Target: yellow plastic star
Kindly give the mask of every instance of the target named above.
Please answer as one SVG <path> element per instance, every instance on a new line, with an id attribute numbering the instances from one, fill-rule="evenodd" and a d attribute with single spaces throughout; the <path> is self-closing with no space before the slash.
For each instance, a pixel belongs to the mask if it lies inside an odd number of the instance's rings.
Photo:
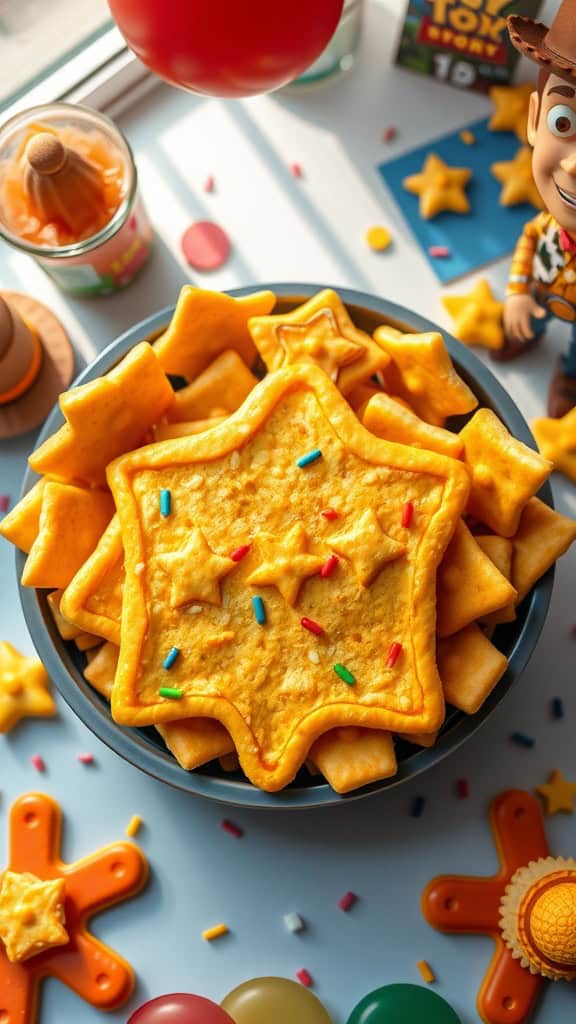
<path id="1" fill-rule="evenodd" d="M 571 782 L 566 779 L 561 771 L 555 770 L 550 774 L 548 783 L 536 787 L 536 791 L 544 800 L 546 807 L 546 814 L 551 815 L 556 814 L 560 812 L 573 813 L 574 809 L 574 801 L 576 797 L 576 783 Z"/>
<path id="2" fill-rule="evenodd" d="M 402 181 L 405 190 L 420 197 L 420 216 L 424 219 L 431 219 L 444 210 L 463 214 L 469 211 L 470 205 L 464 189 L 472 176 L 471 169 L 451 167 L 435 154 L 431 152 L 426 158 L 421 172 L 407 177 Z"/>
<path id="3" fill-rule="evenodd" d="M 157 562 L 170 578 L 171 583 L 169 600 L 171 607 L 176 608 L 198 601 L 214 605 L 221 605 L 220 580 L 235 568 L 236 564 L 232 559 L 217 555 L 211 548 L 201 530 L 195 526 L 191 532 L 188 541 L 181 549 L 157 556 Z"/>
<path id="4" fill-rule="evenodd" d="M 356 328 L 338 294 L 328 288 L 285 315 L 257 317 L 250 320 L 249 327 L 255 343 L 269 371 L 304 362 L 317 364 L 333 379 L 342 393 L 347 394 L 358 384 L 388 366 L 389 359 L 368 334 Z"/>
<path id="5" fill-rule="evenodd" d="M 554 468 L 576 483 L 576 407 L 560 418 L 556 419 L 544 417 L 534 420 L 532 424 L 532 430 L 542 454 L 554 464 Z"/>
<path id="6" fill-rule="evenodd" d="M 256 351 L 247 326 L 249 318 L 267 315 L 274 307 L 277 297 L 270 291 L 264 291 L 237 298 L 222 293 L 205 290 L 186 285 L 182 288 L 172 320 L 167 330 L 156 342 L 154 346 L 157 355 L 166 372 L 183 376 L 192 380 L 199 374 L 225 349 L 236 349 L 247 366 L 251 366 L 256 356 Z"/>
<path id="7" fill-rule="evenodd" d="M 541 210 L 545 207 L 535 183 L 532 172 L 532 149 L 526 145 L 518 150 L 512 161 L 498 162 L 491 165 L 491 173 L 504 186 L 500 196 L 500 205 L 507 207 L 526 202 Z"/>
<path id="8" fill-rule="evenodd" d="M 0 733 L 4 733 L 12 729 L 24 717 L 50 717 L 56 715 L 56 707 L 49 691 L 49 678 L 41 662 L 37 659 L 23 656 L 7 641 L 1 641 L 0 646 Z"/>
<path id="9" fill-rule="evenodd" d="M 65 927 L 64 902 L 66 882 L 63 878 L 47 881 L 40 880 L 30 872 L 19 873 L 5 870 L 0 886 L 0 939 L 4 944 L 8 959 L 13 963 L 22 962 L 49 949 L 67 944 L 70 940 Z"/>
<path id="10" fill-rule="evenodd" d="M 480 279 L 471 291 L 462 295 L 447 295 L 441 298 L 443 305 L 454 320 L 453 333 L 463 343 L 469 345 L 479 345 L 493 350 L 500 349 L 504 343 L 504 335 L 502 321 L 504 304 L 495 299 L 488 282 L 484 279 Z"/>
<path id="11" fill-rule="evenodd" d="M 527 121 L 530 96 L 536 87 L 531 83 L 523 83 L 517 86 L 493 86 L 490 90 L 490 96 L 495 108 L 489 123 L 490 131 L 514 131 L 521 142 L 527 142 Z"/>
<path id="12" fill-rule="evenodd" d="M 368 587 L 388 562 L 392 561 L 404 554 L 406 550 L 405 545 L 396 541 L 384 532 L 373 509 L 367 509 L 353 525 L 350 529 L 330 538 L 330 546 L 340 555 L 350 561 L 361 586 Z"/>
<path id="13" fill-rule="evenodd" d="M 261 561 L 257 568 L 248 576 L 247 581 L 251 586 L 275 586 L 291 607 L 296 603 L 300 589 L 305 579 L 318 573 L 325 561 L 325 557 L 307 553 L 308 541 L 306 532 L 301 523 L 297 523 L 281 539 L 269 534 L 259 534 L 256 539 Z"/>

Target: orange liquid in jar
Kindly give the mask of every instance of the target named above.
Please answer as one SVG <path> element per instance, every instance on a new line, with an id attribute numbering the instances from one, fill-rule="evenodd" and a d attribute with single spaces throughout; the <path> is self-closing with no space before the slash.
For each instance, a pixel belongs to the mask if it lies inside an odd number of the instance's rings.
<path id="1" fill-rule="evenodd" d="M 121 153 L 106 136 L 95 128 L 85 132 L 72 126 L 62 126 L 57 129 L 49 125 L 31 124 L 18 150 L 11 159 L 4 161 L 0 167 L 0 215 L 6 228 L 15 235 L 33 244 L 44 247 L 61 247 L 80 242 L 95 235 L 105 227 L 115 214 L 126 194 L 126 169 Z M 101 199 L 81 233 L 72 231 L 64 218 L 46 220 L 33 203 L 24 186 L 25 173 L 27 162 L 24 154 L 28 143 L 38 132 L 48 132 L 58 137 L 65 147 L 77 153 L 96 170 L 100 182 Z M 74 204 L 75 196 L 69 195 L 70 204 Z M 65 205 L 69 199 L 65 196 Z"/>

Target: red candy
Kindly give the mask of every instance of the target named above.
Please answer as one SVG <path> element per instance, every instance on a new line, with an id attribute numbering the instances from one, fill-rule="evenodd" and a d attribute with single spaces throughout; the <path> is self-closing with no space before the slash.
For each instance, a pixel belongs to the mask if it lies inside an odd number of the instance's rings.
<path id="1" fill-rule="evenodd" d="M 180 993 L 175 993 L 158 997 L 147 1002 L 134 1012 L 128 1020 L 126 1024 L 234 1024 L 232 1018 L 220 1007 L 210 1000 L 195 995 Z"/>
<path id="2" fill-rule="evenodd" d="M 181 240 L 181 248 L 187 262 L 197 270 L 206 271 L 212 271 L 221 267 L 228 259 L 231 247 L 229 238 L 223 229 L 212 221 L 199 221 L 192 224 L 184 233 Z"/>

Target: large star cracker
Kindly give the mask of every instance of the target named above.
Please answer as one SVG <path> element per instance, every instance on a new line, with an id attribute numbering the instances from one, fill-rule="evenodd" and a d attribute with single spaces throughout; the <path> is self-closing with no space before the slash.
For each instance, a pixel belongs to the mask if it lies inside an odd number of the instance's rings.
<path id="1" fill-rule="evenodd" d="M 27 657 L 21 654 L 7 641 L 1 641 L 0 646 L 0 734 L 9 731 L 24 717 L 53 717 L 56 713 L 56 707 L 49 691 L 49 678 L 41 662 L 37 659 Z"/>
<path id="2" fill-rule="evenodd" d="M 268 791 L 279 790 L 293 778 L 314 739 L 333 727 L 359 725 L 399 732 L 434 731 L 443 719 L 443 698 L 435 662 L 435 571 L 467 500 L 470 475 L 460 462 L 440 455 L 390 444 L 367 433 L 324 372 L 307 364 L 271 373 L 255 388 L 240 410 L 211 432 L 147 447 L 116 460 L 108 474 L 120 517 L 126 560 L 122 645 L 112 696 L 112 716 L 121 724 L 140 726 L 202 716 L 219 720 L 231 734 L 249 780 Z M 266 623 L 254 616 L 250 578 L 262 563 L 259 536 L 306 537 L 306 554 L 326 559 L 335 527 L 320 514 L 328 504 L 339 508 L 339 532 L 351 531 L 368 510 L 376 510 L 381 532 L 406 549 L 377 574 L 370 585 L 360 588 L 353 563 L 342 557 L 332 571 L 308 576 L 292 606 L 275 584 L 265 590 Z M 221 581 L 222 605 L 199 603 L 182 609 L 171 607 L 169 582 L 157 556 L 184 545 L 192 529 L 200 529 L 213 552 L 245 554 Z M 172 491 L 172 514 L 162 519 L 157 496 L 163 488 Z M 416 512 L 411 527 L 402 527 L 402 509 L 411 500 Z M 386 664 L 392 642 L 402 644 L 402 653 L 393 666 Z M 169 669 L 163 668 L 166 656 L 175 647 L 180 653 Z M 322 636 L 312 634 L 303 622 L 321 626 Z M 169 698 L 159 692 L 164 686 L 172 688 Z M 348 670 L 347 682 L 334 668 Z M 301 460 L 314 452 L 314 461 Z"/>
<path id="3" fill-rule="evenodd" d="M 465 190 L 467 184 L 472 176 L 471 170 L 464 168 L 455 168 L 448 165 L 434 153 L 429 153 L 421 171 L 404 179 L 403 186 L 405 190 L 420 197 L 420 216 L 424 219 L 431 219 L 441 212 L 446 211 L 465 213 L 469 211 L 470 205 Z"/>

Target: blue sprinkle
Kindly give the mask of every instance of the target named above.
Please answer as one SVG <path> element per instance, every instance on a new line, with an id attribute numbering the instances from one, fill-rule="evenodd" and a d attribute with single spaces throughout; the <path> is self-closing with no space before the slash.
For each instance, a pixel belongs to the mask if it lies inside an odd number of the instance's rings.
<path id="1" fill-rule="evenodd" d="M 512 741 L 518 745 L 522 746 L 529 749 L 535 745 L 535 739 L 530 736 L 517 731 L 513 733 L 510 737 Z"/>
<path id="2" fill-rule="evenodd" d="M 180 649 L 176 647 L 172 647 L 163 662 L 163 669 L 169 670 L 173 665 L 177 659 L 180 653 Z"/>
<path id="3" fill-rule="evenodd" d="M 260 596 L 253 596 L 252 602 L 255 618 L 259 625 L 265 625 L 267 620 L 265 606 L 263 600 Z"/>
<path id="4" fill-rule="evenodd" d="M 555 719 L 560 719 L 564 718 L 564 708 L 562 698 L 556 697 L 551 701 L 552 709 L 552 714 Z"/>
<path id="5" fill-rule="evenodd" d="M 426 799 L 422 796 L 417 796 L 414 800 L 412 806 L 411 812 L 411 816 L 415 818 L 419 818 L 422 816 L 426 803 Z"/>
<path id="6" fill-rule="evenodd" d="M 163 517 L 168 517 L 171 513 L 171 491 L 168 489 L 162 489 L 160 493 L 160 512 Z"/>
<path id="7" fill-rule="evenodd" d="M 316 461 L 322 457 L 322 453 L 320 449 L 315 449 L 301 457 L 297 461 L 297 466 L 300 468 L 304 468 Z"/>

